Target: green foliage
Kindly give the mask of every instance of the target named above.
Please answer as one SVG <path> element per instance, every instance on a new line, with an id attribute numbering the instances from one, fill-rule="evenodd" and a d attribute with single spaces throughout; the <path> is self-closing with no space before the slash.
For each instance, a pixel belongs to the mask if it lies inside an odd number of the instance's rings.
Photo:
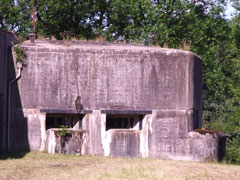
<path id="1" fill-rule="evenodd" d="M 18 45 L 17 45 L 13 46 L 13 47 L 16 54 L 16 62 L 22 62 L 23 63 L 25 58 L 27 57 L 26 54 L 25 50 L 20 46 Z"/>
<path id="2" fill-rule="evenodd" d="M 228 163 L 239 164 L 240 164 L 240 145 L 239 141 L 240 137 L 240 132 L 238 131 L 239 132 L 234 132 L 230 133 L 230 136 L 228 140 L 227 138 L 227 144 L 226 155 L 225 159 Z"/>
<path id="3" fill-rule="evenodd" d="M 61 125 L 60 128 L 60 132 L 59 133 L 61 137 L 65 137 L 70 134 L 71 134 L 71 131 L 67 129 L 68 127 L 69 126 Z"/>
<path id="4" fill-rule="evenodd" d="M 239 142 L 240 136 L 240 118 L 239 120 L 240 114 L 240 107 L 237 108 L 239 108 L 238 111 L 234 111 L 237 112 L 226 122 L 222 123 L 218 121 L 210 122 L 208 122 L 208 126 L 211 128 L 220 130 L 226 133 L 227 134 L 226 149 L 226 153 L 225 160 L 227 163 L 240 164 L 240 140 Z M 237 117 L 234 117 L 235 116 Z"/>
<path id="5" fill-rule="evenodd" d="M 93 31 L 94 25 L 96 25 L 98 21 L 96 19 L 96 14 L 95 10 L 101 10 L 101 6 L 104 6 L 105 1 L 98 1 L 99 5 L 100 6 L 96 6 L 92 1 L 78 0 L 80 1 L 58 0 L 40 0 L 36 2 L 37 16 L 37 28 L 39 29 L 39 33 L 46 36 L 54 36 L 58 39 L 62 39 L 65 37 L 60 35 L 65 32 L 72 32 L 67 34 L 71 34 L 70 38 L 74 37 L 79 39 L 83 37 L 87 39 L 94 38 L 95 34 Z M 102 14 L 98 15 L 101 17 Z"/>
<path id="6" fill-rule="evenodd" d="M 71 134 L 71 131 L 67 129 L 68 127 L 69 126 L 62 125 L 61 124 L 59 133 L 60 137 L 61 151 L 61 153 L 65 154 L 66 152 L 65 147 L 68 136 L 72 135 Z"/>
<path id="7" fill-rule="evenodd" d="M 233 7 L 238 11 L 240 11 L 240 1 L 238 0 L 229 0 L 233 3 Z"/>
<path id="8" fill-rule="evenodd" d="M 27 37 L 28 33 L 31 31 L 32 31 L 31 25 L 32 23 L 31 18 L 32 4 L 32 0 L 1 0 L 0 3 L 0 29 L 5 30 L 9 30 L 14 32 L 18 35 L 23 35 L 21 36 Z"/>

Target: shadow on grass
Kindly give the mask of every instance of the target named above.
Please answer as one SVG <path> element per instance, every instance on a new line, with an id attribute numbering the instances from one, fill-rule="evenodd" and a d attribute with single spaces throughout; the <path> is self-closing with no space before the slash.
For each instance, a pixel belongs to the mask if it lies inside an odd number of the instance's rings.
<path id="1" fill-rule="evenodd" d="M 0 154 L 0 160 L 15 159 L 20 159 L 24 157 L 27 153 L 30 153 L 28 152 L 16 152 L 12 153 L 8 153 Z"/>

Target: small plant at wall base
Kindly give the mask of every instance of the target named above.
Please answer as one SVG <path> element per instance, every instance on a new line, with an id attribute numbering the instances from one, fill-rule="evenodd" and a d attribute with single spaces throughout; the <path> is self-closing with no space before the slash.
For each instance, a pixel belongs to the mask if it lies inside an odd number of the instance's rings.
<path id="1" fill-rule="evenodd" d="M 67 129 L 68 127 L 69 126 L 62 125 L 61 124 L 59 133 L 60 137 L 61 152 L 61 153 L 65 154 L 66 153 L 65 144 L 66 146 L 67 136 L 68 138 L 71 134 L 71 131 Z"/>

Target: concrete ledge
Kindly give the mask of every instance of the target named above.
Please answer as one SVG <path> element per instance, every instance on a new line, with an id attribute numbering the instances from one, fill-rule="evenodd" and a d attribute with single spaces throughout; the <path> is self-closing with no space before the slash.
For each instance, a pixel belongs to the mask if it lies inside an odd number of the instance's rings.
<path id="1" fill-rule="evenodd" d="M 92 110 L 81 110 L 81 112 L 80 113 L 75 110 L 65 110 L 51 109 L 40 109 L 40 112 L 48 113 L 57 114 L 83 114 L 92 113 Z"/>
<path id="2" fill-rule="evenodd" d="M 46 148 L 48 152 L 52 154 L 57 153 L 71 154 L 80 155 L 84 153 L 84 142 L 86 134 L 86 131 L 82 130 L 78 130 L 66 129 L 70 131 L 70 134 L 65 137 L 64 138 L 64 147 L 62 147 L 61 137 L 59 133 L 60 133 L 61 129 L 57 128 L 53 128 L 55 129 L 50 129 L 46 131 Z"/>
<path id="3" fill-rule="evenodd" d="M 152 110 L 101 110 L 101 113 L 106 114 L 142 114 L 140 115 L 148 114 L 152 114 Z M 62 114 L 78 114 L 80 113 L 75 110 L 66 110 L 50 109 L 40 109 L 40 112 L 45 113 Z M 86 114 L 91 113 L 94 111 L 92 110 L 81 110 L 80 114 Z"/>
<path id="4" fill-rule="evenodd" d="M 101 110 L 101 113 L 108 114 L 142 114 L 140 115 L 148 114 L 152 114 L 152 110 Z"/>

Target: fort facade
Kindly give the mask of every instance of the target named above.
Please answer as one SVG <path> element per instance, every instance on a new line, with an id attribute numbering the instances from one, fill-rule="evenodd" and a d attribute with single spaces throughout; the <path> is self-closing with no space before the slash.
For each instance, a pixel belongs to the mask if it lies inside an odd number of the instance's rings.
<path id="1" fill-rule="evenodd" d="M 60 145 L 59 126 L 68 126 L 71 131 L 71 136 L 66 144 L 65 151 L 72 154 L 84 154 L 121 157 L 156 157 L 169 159 L 198 161 L 213 158 L 218 160 L 222 158 L 222 151 L 225 137 L 220 133 L 208 133 L 204 135 L 193 131 L 201 127 L 202 105 L 202 59 L 191 52 L 180 50 L 112 43 L 97 43 L 70 41 L 42 41 L 38 40 L 33 43 L 26 41 L 21 45 L 27 54 L 21 74 L 21 77 L 12 88 L 11 93 L 10 146 L 12 151 L 23 150 L 35 150 L 39 151 L 46 150 L 50 153 L 60 152 Z"/>

